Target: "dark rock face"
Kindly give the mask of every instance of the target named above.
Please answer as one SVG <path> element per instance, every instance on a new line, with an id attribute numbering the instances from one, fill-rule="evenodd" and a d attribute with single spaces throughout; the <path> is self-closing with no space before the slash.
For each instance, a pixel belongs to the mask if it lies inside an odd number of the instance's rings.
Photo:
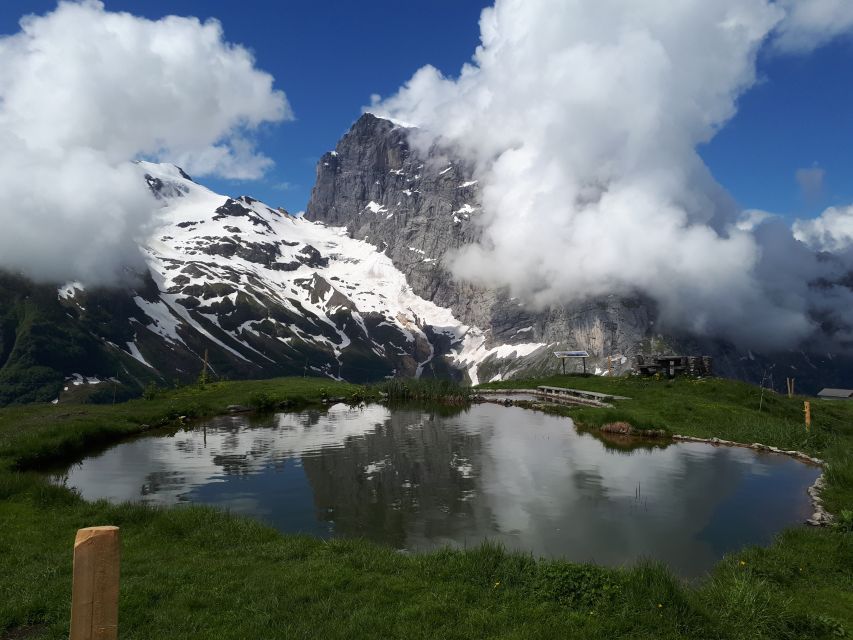
<path id="1" fill-rule="evenodd" d="M 440 305 L 453 309 L 458 318 L 465 323 L 485 327 L 494 295 L 456 281 L 443 265 L 446 253 L 479 239 L 479 228 L 472 221 L 479 209 L 479 196 L 469 167 L 453 162 L 438 148 L 423 158 L 410 147 L 408 130 L 366 113 L 339 142 L 335 151 L 325 154 L 318 163 L 317 178 L 305 216 L 335 226 L 346 226 L 352 238 L 366 240 L 391 257 L 395 265 L 404 272 L 415 293 Z"/>
<path id="2" fill-rule="evenodd" d="M 173 197 L 181 197 L 187 193 L 187 189 L 173 183 L 165 182 L 159 178 L 146 173 L 145 178 L 149 188 L 154 196 L 158 199 Z M 185 175 L 181 170 L 181 175 Z"/>
<path id="3" fill-rule="evenodd" d="M 714 357 L 715 372 L 722 375 L 768 384 L 775 370 L 779 389 L 785 376 L 796 375 L 805 391 L 824 384 L 819 380 L 844 380 L 853 377 L 853 359 L 842 353 L 807 354 L 808 349 L 761 355 L 736 349 L 731 345 L 709 337 L 686 336 L 659 328 L 655 303 L 641 296 L 628 297 L 610 296 L 537 310 L 526 308 L 503 291 L 475 286 L 451 274 L 446 265 L 455 248 L 481 240 L 481 228 L 476 222 L 482 213 L 479 188 L 471 169 L 448 150 L 435 146 L 422 154 L 410 144 L 411 130 L 365 113 L 318 164 L 316 181 L 306 213 L 307 218 L 346 228 L 349 236 L 369 242 L 387 255 L 406 276 L 415 293 L 453 311 L 456 319 L 485 331 L 486 346 L 538 343 L 548 346 L 520 358 L 488 356 L 479 366 L 479 381 L 501 375 L 556 373 L 560 367 L 551 352 L 555 349 L 584 349 L 594 356 L 589 363 L 590 371 L 607 371 L 607 355 L 623 355 L 612 367 L 617 374 L 631 367 L 632 356 L 641 353 L 707 354 Z"/>
<path id="4" fill-rule="evenodd" d="M 653 336 L 654 309 L 647 302 L 612 296 L 590 302 L 537 310 L 527 309 L 503 291 L 474 286 L 452 275 L 446 264 L 454 249 L 479 241 L 482 231 L 476 220 L 482 213 L 479 189 L 471 168 L 445 149 L 434 146 L 424 156 L 409 143 L 410 130 L 365 113 L 339 142 L 335 150 L 322 156 L 317 168 L 317 179 L 307 210 L 307 218 L 346 227 L 351 237 L 366 240 L 391 257 L 417 294 L 453 311 L 458 320 L 486 331 L 486 345 L 544 343 L 587 350 L 598 356 L 635 352 Z M 553 365 L 550 350 L 529 363 L 535 367 Z"/>

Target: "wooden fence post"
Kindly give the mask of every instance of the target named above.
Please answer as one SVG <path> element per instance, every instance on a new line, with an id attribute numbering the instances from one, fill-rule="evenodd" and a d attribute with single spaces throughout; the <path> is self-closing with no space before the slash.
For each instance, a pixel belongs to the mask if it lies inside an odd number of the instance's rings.
<path id="1" fill-rule="evenodd" d="M 100 526 L 80 529 L 77 533 L 74 546 L 70 640 L 117 640 L 120 551 L 119 528 L 114 526 Z"/>
<path id="2" fill-rule="evenodd" d="M 805 423 L 807 431 L 811 430 L 810 429 L 811 422 L 810 401 L 804 401 L 804 405 Z"/>

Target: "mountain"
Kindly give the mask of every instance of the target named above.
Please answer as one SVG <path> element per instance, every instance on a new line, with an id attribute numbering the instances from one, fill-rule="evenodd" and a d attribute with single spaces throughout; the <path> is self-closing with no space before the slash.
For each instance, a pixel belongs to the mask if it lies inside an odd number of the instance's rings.
<path id="1" fill-rule="evenodd" d="M 448 253 L 466 244 L 479 242 L 481 229 L 476 220 L 482 211 L 478 182 L 473 177 L 471 167 L 460 161 L 448 150 L 434 145 L 423 155 L 410 143 L 411 129 L 365 113 L 339 142 L 335 150 L 324 155 L 318 165 L 316 182 L 306 211 L 307 218 L 346 228 L 350 236 L 369 242 L 389 256 L 419 296 L 451 309 L 462 322 L 483 329 L 484 340 L 477 368 L 469 367 L 469 376 L 475 381 L 510 375 L 520 369 L 531 372 L 554 371 L 553 349 L 584 349 L 599 356 L 626 354 L 649 350 L 656 336 L 653 330 L 654 315 L 648 301 L 611 296 L 572 306 L 556 306 L 540 312 L 532 311 L 503 291 L 473 286 L 454 277 L 445 266 Z M 616 366 L 622 370 L 631 363 L 620 359 Z"/>
<path id="2" fill-rule="evenodd" d="M 126 387 L 138 388 L 150 380 L 162 384 L 195 379 L 207 366 L 209 376 L 254 377 L 310 374 L 363 382 L 396 376 L 464 377 L 461 367 L 477 353 L 471 346 L 482 342 L 482 332 L 457 320 L 450 311 L 416 295 L 392 260 L 367 242 L 350 238 L 343 229 L 297 217 L 246 196 L 235 199 L 215 193 L 198 184 L 177 167 L 142 162 L 138 169 L 160 205 L 157 228 L 141 247 L 149 269 L 130 286 L 109 290 L 89 290 L 75 282 L 53 289 L 10 276 L 0 295 L 4 312 L 0 376 L 6 394 L 1 401 L 55 399 L 69 376 L 92 384 L 116 378 Z M 41 327 L 52 336 L 46 345 L 28 337 Z M 34 307 L 43 323 L 27 324 L 28 307 Z M 64 327 L 68 335 L 51 333 L 51 327 Z M 58 351 L 70 356 L 62 359 L 50 356 Z"/>
<path id="3" fill-rule="evenodd" d="M 33 284 L 20 275 L 0 273 L 0 403 L 59 400 L 81 394 L 99 402 L 138 395 L 145 385 L 194 381 L 199 377 L 249 378 L 311 374 L 362 382 L 397 376 L 437 376 L 473 383 L 518 375 L 556 372 L 560 367 L 552 352 L 557 349 L 585 349 L 591 353 L 590 372 L 607 371 L 607 356 L 621 355 L 611 365 L 616 374 L 629 369 L 635 354 L 666 352 L 712 355 L 716 373 L 784 388 L 783 377 L 796 376 L 799 390 L 812 391 L 821 386 L 849 386 L 853 363 L 849 356 L 806 349 L 774 354 L 744 353 L 719 340 L 658 331 L 655 305 L 646 298 L 610 296 L 534 311 L 502 291 L 475 286 L 453 275 L 445 265 L 450 252 L 480 239 L 481 198 L 471 168 L 437 145 L 421 153 L 411 142 L 411 129 L 365 113 L 317 165 L 317 180 L 304 218 L 244 196 L 236 199 L 210 191 L 173 165 L 138 162 L 139 179 L 146 182 L 158 207 L 155 229 L 139 244 L 148 268 L 128 275 L 125 285 L 93 290 L 77 283 Z"/>
<path id="4" fill-rule="evenodd" d="M 830 349 L 831 340 L 777 353 L 761 354 L 741 349 L 714 337 L 689 335 L 660 328 L 655 303 L 639 294 L 628 298 L 612 295 L 537 310 L 528 309 L 504 291 L 473 286 L 448 271 L 445 258 L 456 248 L 480 241 L 481 196 L 471 166 L 459 160 L 451 150 L 433 144 L 425 153 L 412 143 L 413 128 L 368 114 L 364 114 L 318 164 L 317 177 L 306 215 L 311 219 L 346 228 L 350 236 L 369 242 L 388 256 L 407 279 L 416 294 L 439 305 L 448 307 L 461 322 L 482 329 L 483 341 L 466 371 L 473 381 L 525 374 L 554 373 L 558 367 L 551 351 L 583 349 L 591 353 L 590 371 L 608 371 L 608 356 L 621 356 L 610 365 L 618 374 L 631 368 L 634 355 L 653 353 L 700 354 L 712 356 L 716 374 L 784 388 L 784 377 L 795 377 L 801 391 L 815 391 L 825 385 L 853 386 L 853 359 L 838 345 Z M 570 255 L 566 257 L 567 268 L 572 268 Z"/>

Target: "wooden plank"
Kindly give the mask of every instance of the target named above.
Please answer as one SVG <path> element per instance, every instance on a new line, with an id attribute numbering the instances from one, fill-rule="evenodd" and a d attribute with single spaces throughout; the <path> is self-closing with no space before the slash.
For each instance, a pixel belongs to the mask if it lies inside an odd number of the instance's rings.
<path id="1" fill-rule="evenodd" d="M 98 526 L 78 530 L 74 546 L 71 621 L 70 640 L 117 640 L 120 551 L 119 528 L 114 526 Z"/>
<path id="2" fill-rule="evenodd" d="M 557 387 L 543 385 L 536 388 L 541 393 L 553 395 L 568 395 L 577 397 L 588 398 L 599 400 L 626 400 L 631 399 L 626 397 L 590 391 L 569 388 Z"/>

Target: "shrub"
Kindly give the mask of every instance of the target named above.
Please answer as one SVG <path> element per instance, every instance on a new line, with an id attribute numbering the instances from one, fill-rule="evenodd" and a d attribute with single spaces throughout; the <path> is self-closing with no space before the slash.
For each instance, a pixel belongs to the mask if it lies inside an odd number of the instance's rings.
<path id="1" fill-rule="evenodd" d="M 148 383 L 145 387 L 143 391 L 143 398 L 146 400 L 153 400 L 157 398 L 160 394 L 161 390 L 157 384 L 152 381 Z"/>
<path id="2" fill-rule="evenodd" d="M 254 409 L 260 411 L 271 411 L 277 407 L 277 401 L 268 394 L 263 392 L 256 392 L 251 394 L 248 401 L 248 405 Z"/>
<path id="3" fill-rule="evenodd" d="M 853 532 L 853 510 L 845 509 L 839 512 L 832 523 L 835 530 L 844 533 L 849 533 Z"/>
<path id="4" fill-rule="evenodd" d="M 538 596 L 574 608 L 592 608 L 609 602 L 620 593 L 621 587 L 613 578 L 612 572 L 593 565 L 555 563 L 542 563 L 538 568 L 534 589 Z"/>

